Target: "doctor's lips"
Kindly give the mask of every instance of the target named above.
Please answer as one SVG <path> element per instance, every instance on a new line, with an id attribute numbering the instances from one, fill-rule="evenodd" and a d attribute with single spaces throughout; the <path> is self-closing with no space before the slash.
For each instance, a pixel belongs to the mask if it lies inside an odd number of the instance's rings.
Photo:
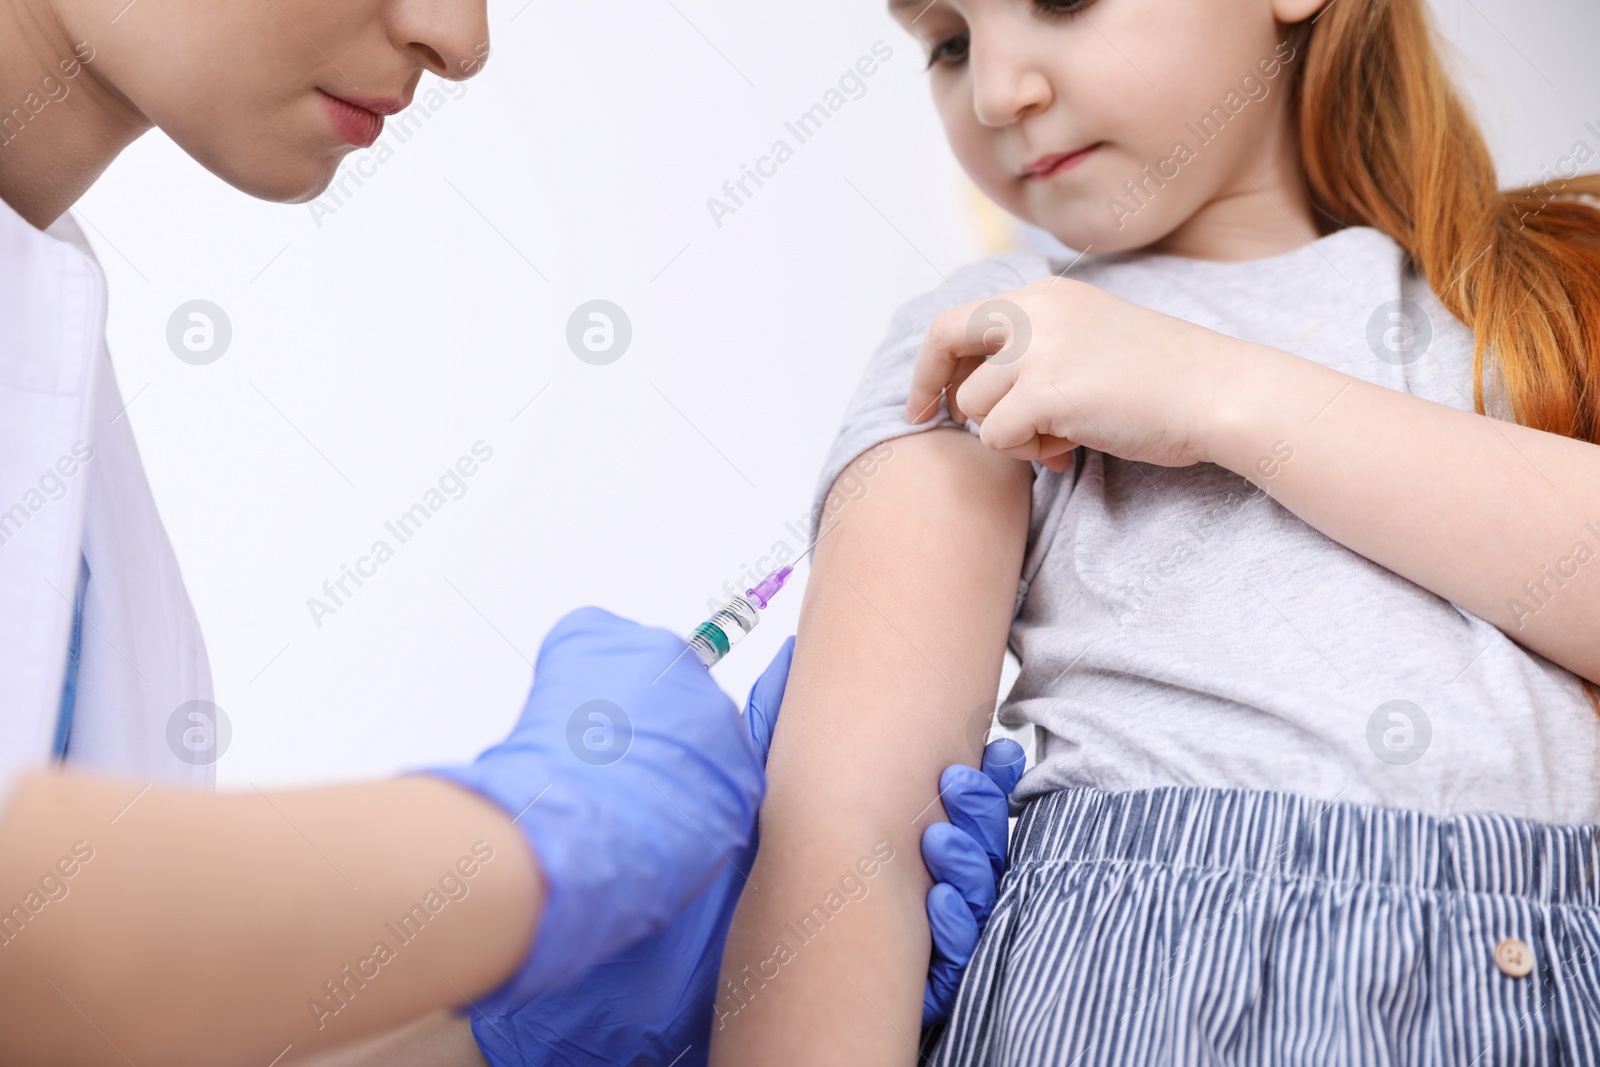
<path id="1" fill-rule="evenodd" d="M 336 130 L 350 143 L 360 148 L 370 147 L 383 132 L 384 116 L 399 113 L 406 105 L 406 100 L 391 98 L 340 97 L 318 89 L 323 106 Z"/>
<path id="2" fill-rule="evenodd" d="M 1084 148 L 1068 153 L 1055 153 L 1039 157 L 1025 167 L 1021 175 L 1024 180 L 1033 179 L 1045 179 L 1069 169 L 1086 159 L 1101 145 L 1099 141 Z"/>

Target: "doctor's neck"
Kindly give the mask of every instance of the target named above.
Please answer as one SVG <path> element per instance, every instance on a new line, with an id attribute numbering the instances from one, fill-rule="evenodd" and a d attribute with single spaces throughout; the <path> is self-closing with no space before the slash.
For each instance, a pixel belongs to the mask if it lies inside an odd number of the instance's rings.
<path id="1" fill-rule="evenodd" d="M 76 202 L 123 149 L 153 125 L 118 92 L 95 67 L 95 41 L 74 40 L 48 0 L 13 0 L 0 5 L 0 197 L 36 228 L 45 229 Z"/>

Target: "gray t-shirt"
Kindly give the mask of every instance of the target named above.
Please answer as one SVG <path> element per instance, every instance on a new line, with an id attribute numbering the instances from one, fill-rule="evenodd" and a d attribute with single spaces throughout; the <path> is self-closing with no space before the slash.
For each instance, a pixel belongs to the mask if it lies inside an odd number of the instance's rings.
<path id="1" fill-rule="evenodd" d="M 1491 624 L 1319 533 L 1246 479 L 1216 465 L 1162 468 L 1079 448 L 1073 467 L 1058 475 L 1036 465 L 1030 528 L 1011 645 L 1022 668 L 999 716 L 1006 725 L 1035 724 L 1039 756 L 1019 785 L 1018 800 L 1079 784 L 1114 791 L 1175 784 L 1265 789 L 1444 813 L 1479 810 L 1554 823 L 1600 823 L 1600 725 L 1575 675 L 1515 643 Z M 1278 347 L 1371 382 L 1471 411 L 1473 336 L 1405 265 L 1402 250 L 1384 234 L 1362 227 L 1342 230 L 1285 254 L 1248 262 L 1217 262 L 1139 253 L 1082 257 L 1067 274 L 1149 307 L 1245 340 Z M 1011 290 L 1069 266 L 1032 252 L 1012 252 L 964 268 L 942 287 L 903 306 L 864 375 L 821 475 L 818 500 L 855 456 L 883 441 L 951 422 L 947 413 L 919 428 L 902 418 L 912 362 L 932 317 L 951 306 Z M 1492 413 L 1506 411 L 1492 376 L 1485 376 Z"/>

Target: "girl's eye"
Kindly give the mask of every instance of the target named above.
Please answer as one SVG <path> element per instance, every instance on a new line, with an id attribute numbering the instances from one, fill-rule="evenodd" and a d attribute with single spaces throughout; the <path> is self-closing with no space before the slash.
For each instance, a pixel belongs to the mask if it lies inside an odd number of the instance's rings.
<path id="1" fill-rule="evenodd" d="M 968 32 L 961 32 L 939 42 L 932 48 L 929 57 L 928 70 L 937 65 L 958 65 L 966 60 L 970 40 Z"/>
<path id="2" fill-rule="evenodd" d="M 1077 13 L 1089 7 L 1094 0 L 1034 0 L 1036 9 L 1046 14 L 1068 15 Z"/>

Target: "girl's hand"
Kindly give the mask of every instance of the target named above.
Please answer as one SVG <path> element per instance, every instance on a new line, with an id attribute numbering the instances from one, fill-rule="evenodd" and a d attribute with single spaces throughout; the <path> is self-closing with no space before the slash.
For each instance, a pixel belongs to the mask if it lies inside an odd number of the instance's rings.
<path id="1" fill-rule="evenodd" d="M 1052 277 L 999 297 L 974 302 L 946 311 L 934 320 L 917 357 L 907 409 L 908 422 L 921 423 L 931 416 L 943 391 L 958 424 L 970 417 L 981 426 L 980 438 L 990 449 L 1061 472 L 1071 463 L 1070 452 L 1080 444 L 1133 461 L 1176 467 L 1210 461 L 1220 399 L 1228 395 L 1227 379 L 1243 343 L 1192 323 L 1143 308 L 1088 284 Z"/>

